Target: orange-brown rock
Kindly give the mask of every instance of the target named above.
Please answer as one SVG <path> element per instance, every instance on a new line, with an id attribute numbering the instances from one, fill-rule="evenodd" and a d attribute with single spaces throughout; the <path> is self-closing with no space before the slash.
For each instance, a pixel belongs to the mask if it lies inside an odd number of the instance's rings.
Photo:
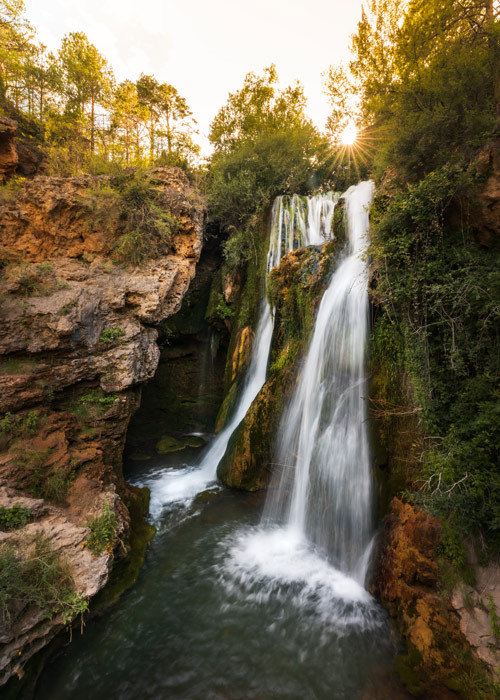
<path id="1" fill-rule="evenodd" d="M 236 268 L 236 269 L 226 272 L 223 277 L 222 282 L 222 291 L 225 302 L 229 304 L 234 302 L 241 290 L 243 282 L 243 274 L 240 268 Z"/>
<path id="2" fill-rule="evenodd" d="M 421 697 L 441 697 L 437 689 L 443 685 L 461 691 L 463 696 L 464 680 L 470 673 L 474 661 L 466 639 L 460 630 L 459 618 L 450 599 L 441 588 L 435 554 L 435 548 L 439 541 L 441 528 L 438 520 L 422 510 L 394 498 L 391 504 L 391 509 L 385 523 L 374 588 L 391 614 L 396 619 L 398 628 L 408 644 L 408 657 L 400 657 L 401 678 L 411 678 L 409 685 Z"/>
<path id="3" fill-rule="evenodd" d="M 237 377 L 242 376 L 249 363 L 255 337 L 253 330 L 248 325 L 238 332 L 236 343 L 232 358 L 232 370 L 231 379 L 232 383 Z"/>
<path id="4" fill-rule="evenodd" d="M 4 116 L 0 116 L 0 183 L 6 175 L 14 171 L 18 163 L 18 155 L 15 144 L 15 136 L 17 129 L 17 122 Z"/>
<path id="5" fill-rule="evenodd" d="M 111 563 L 129 550 L 130 506 L 142 499 L 140 492 L 124 482 L 121 469 L 122 454 L 129 420 L 139 404 L 142 383 L 154 375 L 159 359 L 155 324 L 177 312 L 193 278 L 202 245 L 205 205 L 179 169 L 161 167 L 152 173 L 164 208 L 177 218 L 179 226 L 159 256 L 136 267 L 113 264 L 110 254 L 121 226 L 118 208 L 112 204 L 94 218 L 88 200 L 97 180 L 88 176 L 73 178 L 38 177 L 24 184 L 0 206 L 0 244 L 2 260 L 9 261 L 0 277 L 0 505 L 25 502 L 37 514 L 34 522 L 24 527 L 21 534 L 28 539 L 41 529 L 70 567 L 76 590 L 89 599 L 107 583 Z M 63 625 L 59 616 L 43 621 L 35 610 L 3 633 L 0 657 L 0 685 L 21 670 L 30 656 L 50 641 Z M 88 520 L 101 512 L 106 502 L 117 517 L 119 541 L 114 551 L 94 559 L 81 544 L 88 532 Z M 0 544 L 15 535 L 0 534 Z"/>

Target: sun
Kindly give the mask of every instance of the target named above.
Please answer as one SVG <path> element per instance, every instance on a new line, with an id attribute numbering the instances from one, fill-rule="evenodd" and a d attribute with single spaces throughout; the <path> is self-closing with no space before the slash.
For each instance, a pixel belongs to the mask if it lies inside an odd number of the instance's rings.
<path id="1" fill-rule="evenodd" d="M 355 124 L 351 122 L 345 128 L 342 132 L 340 136 L 341 141 L 344 146 L 351 146 L 355 143 L 357 136 L 358 132 L 357 128 Z"/>

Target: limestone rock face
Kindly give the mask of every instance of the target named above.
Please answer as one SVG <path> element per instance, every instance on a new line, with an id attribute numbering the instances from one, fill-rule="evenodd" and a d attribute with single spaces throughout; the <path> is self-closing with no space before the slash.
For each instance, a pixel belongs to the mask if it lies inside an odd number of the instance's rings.
<path id="1" fill-rule="evenodd" d="M 487 567 L 475 566 L 475 576 L 476 580 L 474 586 L 461 585 L 453 592 L 452 603 L 460 618 L 460 628 L 469 643 L 475 650 L 480 659 L 488 665 L 496 675 L 496 679 L 500 680 L 500 641 L 493 633 L 500 609 L 500 565 L 492 562 Z"/>
<path id="2" fill-rule="evenodd" d="M 205 204 L 180 170 L 171 167 L 153 170 L 152 179 L 165 209 L 180 223 L 160 255 L 135 267 L 114 264 L 111 256 L 121 224 L 119 209 L 112 204 L 93 217 L 90 192 L 97 186 L 105 189 L 108 179 L 85 176 L 73 178 L 37 177 L 25 183 L 0 205 L 0 256 L 4 263 L 0 276 L 0 505 L 29 507 L 33 521 L 20 531 L 0 533 L 0 545 L 15 536 L 29 542 L 39 530 L 49 539 L 52 547 L 70 567 L 76 591 L 89 599 L 105 586 L 113 562 L 128 552 L 131 520 L 130 509 L 143 501 L 143 493 L 125 483 L 120 469 L 128 422 L 140 403 L 141 385 L 155 374 L 159 359 L 156 324 L 178 311 L 195 273 L 202 246 Z M 44 620 L 36 610 L 27 612 L 13 625 L 0 631 L 0 686 L 14 674 L 22 675 L 22 668 L 30 656 L 50 641 L 63 625 L 60 615 Z M 81 546 L 87 535 L 89 519 L 101 514 L 106 503 L 117 518 L 119 539 L 114 550 L 93 558 L 89 550 Z"/>
<path id="3" fill-rule="evenodd" d="M 441 529 L 439 521 L 427 513 L 395 498 L 391 504 L 391 511 L 386 519 L 373 589 L 380 595 L 382 602 L 396 620 L 399 630 L 408 643 L 408 654 L 398 657 L 396 667 L 412 692 L 420 696 L 426 693 L 431 697 L 435 685 L 440 688 L 443 683 L 450 688 L 462 688 L 463 679 L 477 662 L 471 652 L 470 643 L 482 660 L 489 662 L 484 653 L 492 635 L 485 623 L 486 612 L 466 612 L 463 597 L 456 592 L 450 599 L 441 588 L 435 556 L 435 548 L 439 541 Z"/>
<path id="4" fill-rule="evenodd" d="M 15 144 L 15 135 L 17 128 L 17 122 L 6 117 L 0 116 L 0 182 L 5 175 L 15 170 L 19 160 Z"/>

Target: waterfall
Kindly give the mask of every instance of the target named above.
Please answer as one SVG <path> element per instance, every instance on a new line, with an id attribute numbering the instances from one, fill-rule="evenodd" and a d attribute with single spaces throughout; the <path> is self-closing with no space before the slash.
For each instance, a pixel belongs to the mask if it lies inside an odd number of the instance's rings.
<path id="1" fill-rule="evenodd" d="M 265 382 L 273 331 L 274 322 L 264 287 L 252 356 L 237 404 L 228 423 L 216 437 L 205 453 L 199 466 L 187 465 L 182 469 L 160 469 L 159 473 L 145 483 L 151 490 L 151 511 L 153 515 L 159 515 L 164 504 L 179 501 L 190 503 L 194 496 L 216 480 L 217 468 L 227 448 L 230 438 L 246 414 L 250 406 Z M 270 238 L 266 266 L 266 280 L 271 269 L 279 264 L 282 256 L 302 246 L 322 244 L 332 236 L 331 230 L 337 194 L 331 192 L 314 197 L 294 196 L 281 196 L 276 198 L 271 211 Z"/>
<path id="2" fill-rule="evenodd" d="M 369 224 L 368 208 L 373 197 L 373 182 L 364 182 L 351 188 L 344 194 L 348 231 L 348 243 L 319 307 L 313 335 L 297 388 L 282 419 L 276 460 L 283 468 L 270 488 L 264 516 L 267 521 L 284 523 L 291 536 L 311 542 L 337 569 L 363 583 L 366 573 L 369 546 L 372 532 L 372 495 L 365 397 L 366 390 L 365 353 L 368 324 L 367 268 L 362 256 Z"/>

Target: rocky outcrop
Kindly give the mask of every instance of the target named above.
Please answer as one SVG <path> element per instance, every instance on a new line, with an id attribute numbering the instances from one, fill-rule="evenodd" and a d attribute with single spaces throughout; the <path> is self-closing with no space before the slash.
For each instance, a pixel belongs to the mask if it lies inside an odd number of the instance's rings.
<path id="1" fill-rule="evenodd" d="M 193 278 L 201 250 L 205 210 L 204 203 L 179 169 L 165 167 L 151 172 L 151 181 L 162 207 L 177 221 L 167 242 L 158 248 L 160 254 L 138 266 L 115 263 L 113 255 L 118 237 L 123 234 L 123 216 L 115 193 L 102 203 L 110 188 L 110 179 L 85 176 L 69 179 L 41 177 L 10 191 L 0 207 L 0 246 L 4 267 L 0 280 L 1 307 L 0 312 L 0 505 L 26 501 L 34 521 L 17 532 L 0 533 L 0 545 L 16 536 L 29 540 L 41 529 L 71 571 L 76 591 L 89 599 L 106 584 L 113 562 L 128 553 L 131 530 L 130 510 L 144 501 L 142 493 L 125 483 L 120 468 L 127 426 L 140 401 L 141 384 L 154 375 L 159 359 L 156 325 L 177 312 Z M 0 684 L 16 672 L 18 676 L 30 655 L 42 647 L 63 627 L 60 614 L 42 621 L 36 611 L 29 611 L 1 632 L 4 646 L 0 658 Z M 114 547 L 93 559 L 89 550 L 81 546 L 89 532 L 89 520 L 102 512 L 107 503 L 118 524 Z"/>
<path id="2" fill-rule="evenodd" d="M 335 264 L 336 256 L 340 241 L 326 243 L 320 248 L 302 248 L 283 257 L 279 266 L 271 272 L 268 285 L 270 302 L 274 309 L 275 321 L 269 378 L 260 391 L 229 443 L 224 457 L 219 464 L 218 477 L 226 486 L 252 491 L 264 488 L 268 485 L 272 472 L 287 467 L 271 463 L 274 443 L 280 420 L 293 386 L 299 359 L 306 344 L 313 326 L 316 310 Z M 232 359 L 231 370 L 232 386 L 225 399 L 218 416 L 217 428 L 221 429 L 225 421 L 230 417 L 238 395 L 238 377 L 242 376 L 242 369 L 247 366 L 253 341 L 251 328 L 245 327 L 237 332 Z"/>
<path id="3" fill-rule="evenodd" d="M 454 591 L 451 602 L 460 619 L 460 628 L 464 636 L 475 651 L 478 657 L 490 667 L 497 680 L 500 680 L 500 566 L 493 561 L 484 567 L 478 565 L 477 560 L 474 564 L 475 580 L 474 585 L 468 585 L 462 582 Z"/>
<path id="4" fill-rule="evenodd" d="M 15 142 L 15 136 L 17 129 L 17 122 L 6 117 L 0 116 L 0 183 L 4 178 L 8 174 L 15 170 L 19 160 Z"/>
<path id="5" fill-rule="evenodd" d="M 385 522 L 376 575 L 373 588 L 395 620 L 407 644 L 407 652 L 400 654 L 395 665 L 401 679 L 409 690 L 418 697 L 440 697 L 438 690 L 444 686 L 459 693 L 462 698 L 472 697 L 470 686 L 482 681 L 481 674 L 487 679 L 486 667 L 482 668 L 468 643 L 472 641 L 472 613 L 466 617 L 464 612 L 463 593 L 444 591 L 435 549 L 440 539 L 441 527 L 439 521 L 429 514 L 395 498 Z M 478 640 L 472 649 L 487 645 L 487 640 Z M 482 660 L 487 661 L 484 655 L 478 654 Z"/>

